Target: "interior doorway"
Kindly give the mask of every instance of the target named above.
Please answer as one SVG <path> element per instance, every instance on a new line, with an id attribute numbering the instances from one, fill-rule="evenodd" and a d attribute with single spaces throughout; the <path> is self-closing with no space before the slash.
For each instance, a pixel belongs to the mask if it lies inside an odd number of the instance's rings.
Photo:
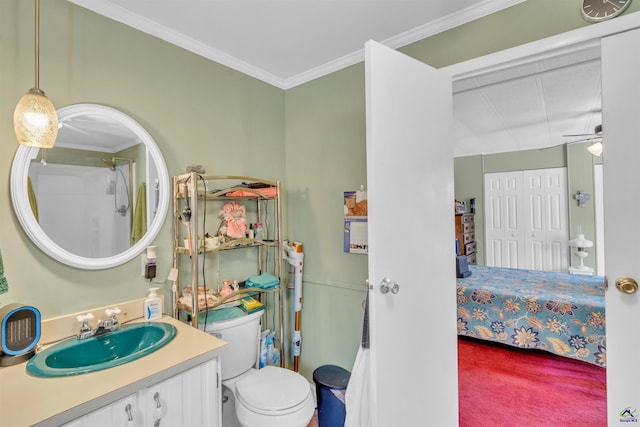
<path id="1" fill-rule="evenodd" d="M 600 234 L 603 210 L 596 208 L 603 198 L 594 196 L 597 177 L 596 162 L 590 154 L 580 158 L 589 164 L 579 166 L 566 164 L 576 159 L 567 160 L 575 139 L 563 135 L 584 133 L 602 122 L 600 60 L 600 47 L 598 42 L 563 52 L 544 53 L 543 58 L 529 57 L 510 66 L 498 65 L 499 71 L 492 70 L 454 81 L 454 118 L 457 137 L 455 191 L 457 200 L 475 199 L 477 245 L 485 250 L 478 253 L 478 264 L 566 272 L 571 262 L 568 242 L 579 230 L 588 233 L 589 239 L 597 242 L 594 252 L 604 244 L 604 233 Z M 579 175 L 590 169 L 590 215 L 581 215 L 586 209 L 576 213 L 574 196 L 576 176 L 567 173 L 563 187 L 562 202 L 555 209 L 565 215 L 561 239 L 545 247 L 538 245 L 537 257 L 540 262 L 536 263 L 531 250 L 535 243 L 527 241 L 534 233 L 523 228 L 517 229 L 517 235 L 504 236 L 505 229 L 498 230 L 491 224 L 496 222 L 496 213 L 491 201 L 495 201 L 491 178 L 519 175 L 519 181 L 522 186 L 523 174 L 537 169 L 519 165 L 537 161 L 543 165 L 556 161 L 543 159 L 554 154 L 563 159 L 558 169 L 574 166 L 580 169 Z M 527 215 L 552 215 L 550 210 L 532 208 L 532 204 L 525 206 L 525 200 L 532 201 L 525 196 L 510 206 Z M 586 80 L 581 84 L 567 84 L 565 78 L 576 73 Z M 562 87 L 562 97 L 556 98 L 553 92 Z M 519 224 L 530 221 L 520 218 Z M 606 417 L 606 398 L 603 411 Z M 486 333 L 497 333 L 489 328 Z M 594 261 L 605 257 L 601 254 Z M 603 266 L 596 271 L 603 273 Z M 550 262 L 541 262 L 544 257 Z"/>

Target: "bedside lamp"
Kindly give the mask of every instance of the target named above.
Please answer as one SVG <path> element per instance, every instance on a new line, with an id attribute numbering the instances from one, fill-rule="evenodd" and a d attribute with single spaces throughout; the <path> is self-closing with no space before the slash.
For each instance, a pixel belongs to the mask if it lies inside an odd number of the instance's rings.
<path id="1" fill-rule="evenodd" d="M 568 241 L 570 247 L 576 248 L 576 252 L 573 253 L 579 258 L 580 262 L 579 266 L 569 266 L 569 273 L 574 274 L 580 274 L 591 275 L 595 272 L 592 268 L 584 265 L 584 259 L 590 254 L 584 249 L 593 247 L 593 242 L 585 238 L 584 234 L 579 233 L 576 238 Z"/>

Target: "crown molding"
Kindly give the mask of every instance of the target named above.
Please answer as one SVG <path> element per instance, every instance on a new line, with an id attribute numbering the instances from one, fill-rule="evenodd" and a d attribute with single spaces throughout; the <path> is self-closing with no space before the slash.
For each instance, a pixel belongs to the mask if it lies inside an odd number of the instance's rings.
<path id="1" fill-rule="evenodd" d="M 122 7 L 108 1 L 100 0 L 67 0 L 67 1 L 180 47 L 198 55 L 245 74 L 284 90 L 289 89 L 340 70 L 363 61 L 364 57 L 364 47 L 357 51 L 331 61 L 289 78 L 280 77 L 216 49 L 195 40 Z M 396 49 L 458 26 L 494 13 L 525 1 L 526 0 L 484 0 L 462 11 L 441 18 L 380 42 L 389 47 Z"/>

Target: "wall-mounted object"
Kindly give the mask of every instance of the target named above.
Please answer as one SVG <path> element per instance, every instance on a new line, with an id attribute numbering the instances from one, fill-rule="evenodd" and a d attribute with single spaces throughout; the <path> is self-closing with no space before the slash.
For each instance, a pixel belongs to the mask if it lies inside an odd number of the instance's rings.
<path id="1" fill-rule="evenodd" d="M 574 197 L 577 201 L 578 203 L 578 207 L 585 207 L 588 200 L 590 200 L 591 196 L 591 195 L 582 191 L 578 191 Z"/>
<path id="2" fill-rule="evenodd" d="M 368 254 L 368 207 L 367 194 L 362 185 L 359 191 L 344 191 L 344 252 L 351 253 Z"/>
<path id="3" fill-rule="evenodd" d="M 129 116 L 112 108 L 96 104 L 76 104 L 61 108 L 58 113 L 61 126 L 55 147 L 47 150 L 47 165 L 31 161 L 39 157 L 40 148 L 19 146 L 13 161 L 11 171 L 11 195 L 13 206 L 19 221 L 28 237 L 45 253 L 60 262 L 73 267 L 85 269 L 103 269 L 118 266 L 132 259 L 144 251 L 159 233 L 167 213 L 170 187 L 168 173 L 162 153 L 152 137 L 139 123 Z M 32 203 L 44 188 L 50 189 L 47 200 L 52 203 L 66 200 L 75 195 L 69 191 L 69 186 L 57 185 L 53 189 L 51 176 L 54 168 L 89 168 L 109 171 L 110 166 L 120 169 L 120 164 L 114 164 L 112 156 L 134 152 L 139 156 L 133 167 L 137 168 L 135 175 L 138 182 L 158 182 L 158 192 L 145 192 L 146 197 L 157 198 L 146 200 L 147 229 L 132 245 L 127 233 L 126 246 L 108 254 L 97 254 L 83 247 L 67 245 L 70 238 L 92 237 L 88 242 L 85 238 L 84 243 L 97 247 L 93 232 L 78 232 L 80 220 L 90 225 L 91 216 L 81 214 L 74 204 L 67 204 L 67 208 L 49 213 L 40 210 L 44 207 L 43 200 L 38 201 L 39 220 L 35 217 Z M 54 220 L 53 215 L 62 213 L 67 216 L 61 227 L 47 228 L 45 222 Z M 86 204 L 93 209 L 99 209 L 101 205 L 91 202 L 90 193 L 78 201 Z M 96 213 L 101 214 L 113 211 L 114 203 L 112 198 L 110 204 Z M 108 236 L 109 228 L 103 227 L 94 231 L 100 236 Z M 125 204 L 126 190 L 120 189 L 115 193 L 124 197 L 118 205 Z M 108 194 L 111 187 L 108 182 L 103 181 L 102 193 Z M 80 180 L 80 176 L 65 174 L 69 179 Z M 132 219 L 126 218 L 127 232 Z M 74 228 L 64 233 L 62 226 Z M 69 220 L 69 215 L 74 215 L 74 221 Z M 38 188 L 38 181 L 45 185 Z M 33 191 L 29 190 L 31 180 Z M 35 174 L 42 178 L 34 179 Z M 121 219 L 126 217 L 115 215 Z M 129 214 L 135 210 L 129 209 Z"/>

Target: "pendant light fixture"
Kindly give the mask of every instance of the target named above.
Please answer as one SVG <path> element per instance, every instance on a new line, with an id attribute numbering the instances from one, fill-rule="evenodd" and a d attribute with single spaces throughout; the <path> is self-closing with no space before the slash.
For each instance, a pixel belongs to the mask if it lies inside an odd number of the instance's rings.
<path id="1" fill-rule="evenodd" d="M 600 139 L 595 141 L 592 145 L 590 145 L 587 149 L 591 154 L 595 156 L 599 156 L 602 154 L 603 150 L 603 144 L 602 139 L 603 131 L 602 124 L 598 124 L 600 125 L 595 126 L 594 133 L 596 136 L 600 137 Z"/>
<path id="2" fill-rule="evenodd" d="M 602 154 L 603 150 L 603 144 L 601 139 L 588 147 L 587 148 L 587 149 L 591 154 L 595 156 L 599 156 Z"/>
<path id="3" fill-rule="evenodd" d="M 19 101 L 14 112 L 14 129 L 19 144 L 33 147 L 46 148 L 50 148 L 54 146 L 58 131 L 58 122 L 56 110 L 53 104 L 39 87 L 39 42 L 40 0 L 35 0 L 35 87 L 30 89 Z"/>

